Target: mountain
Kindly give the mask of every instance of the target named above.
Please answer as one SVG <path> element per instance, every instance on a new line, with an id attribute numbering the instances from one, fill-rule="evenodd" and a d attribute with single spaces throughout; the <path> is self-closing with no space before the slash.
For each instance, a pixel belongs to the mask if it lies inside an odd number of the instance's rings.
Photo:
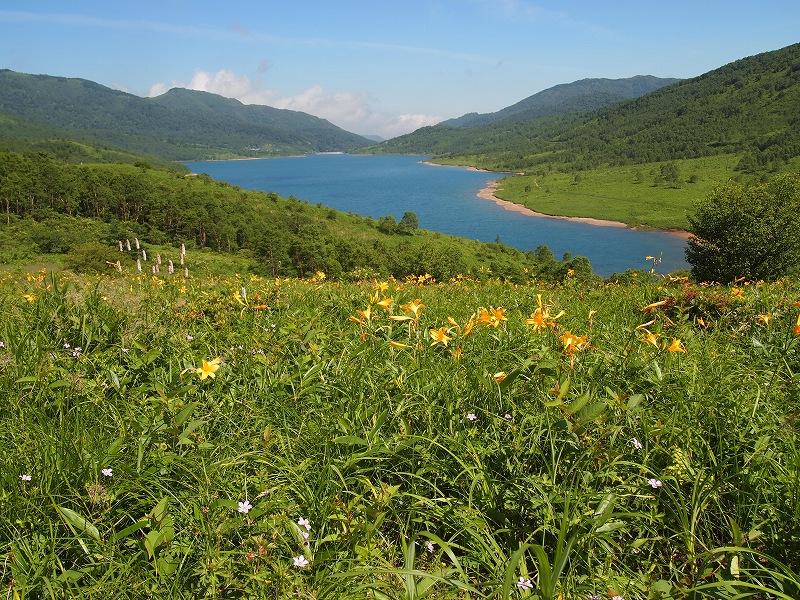
<path id="1" fill-rule="evenodd" d="M 58 130 L 71 137 L 89 137 L 98 142 L 133 152 L 175 160 L 243 156 L 262 156 L 331 151 L 353 151 L 371 144 L 370 140 L 344 130 L 323 119 L 300 112 L 247 104 L 210 93 L 175 88 L 156 98 L 143 98 L 106 87 L 88 80 L 25 74 L 0 69 L 0 112 Z M 18 137 L 8 123 L 6 137 Z"/>
<path id="2" fill-rule="evenodd" d="M 585 113 L 621 101 L 641 96 L 679 81 L 673 78 L 661 78 L 641 75 L 623 79 L 584 79 L 571 83 L 558 85 L 542 91 L 494 113 L 470 113 L 461 117 L 444 121 L 439 125 L 464 128 L 471 128 L 503 121 L 520 121 L 560 114 Z"/>
<path id="3" fill-rule="evenodd" d="M 738 170 L 753 172 L 774 170 L 800 154 L 800 43 L 782 49 L 740 59 L 697 77 L 680 81 L 627 101 L 619 102 L 588 113 L 557 114 L 522 120 L 505 120 L 470 128 L 441 125 L 424 128 L 377 145 L 373 151 L 384 153 L 415 153 L 446 157 L 449 161 L 503 171 L 537 170 L 547 166 L 569 171 L 617 165 L 676 160 L 726 154 L 734 155 Z"/>

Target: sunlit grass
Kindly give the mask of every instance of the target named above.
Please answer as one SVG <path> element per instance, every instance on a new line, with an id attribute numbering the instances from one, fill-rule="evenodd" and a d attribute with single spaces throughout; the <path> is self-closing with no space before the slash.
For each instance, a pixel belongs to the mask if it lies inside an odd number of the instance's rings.
<path id="1" fill-rule="evenodd" d="M 0 275 L 0 440 L 2 582 L 10 597 L 493 598 L 571 598 L 798 597 L 800 537 L 797 371 L 800 287 L 795 283 L 738 282 L 733 288 L 695 285 L 679 277 L 639 275 L 628 283 L 510 285 L 494 280 L 328 282 L 323 273 L 301 281 L 238 276 L 127 275 L 83 276 L 37 272 Z"/>

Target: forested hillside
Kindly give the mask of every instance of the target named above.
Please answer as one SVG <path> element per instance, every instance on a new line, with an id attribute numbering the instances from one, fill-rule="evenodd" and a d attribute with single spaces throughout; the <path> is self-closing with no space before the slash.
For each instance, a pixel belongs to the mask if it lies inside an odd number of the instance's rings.
<path id="1" fill-rule="evenodd" d="M 522 121 L 556 115 L 566 115 L 576 113 L 585 113 L 626 99 L 635 98 L 679 81 L 673 78 L 659 78 L 651 76 L 636 76 L 631 78 L 617 79 L 585 79 L 571 83 L 558 85 L 535 94 L 497 112 L 484 114 L 472 113 L 442 122 L 444 126 L 470 128 L 505 121 Z"/>
<path id="2" fill-rule="evenodd" d="M 264 156 L 327 151 L 353 151 L 371 144 L 369 140 L 341 129 L 322 119 L 304 113 L 261 106 L 247 106 L 237 101 L 206 93 L 189 90 L 173 90 L 157 98 L 148 99 L 111 89 L 87 80 L 24 74 L 0 69 L 0 113 L 4 113 L 2 138 L 33 140 L 51 139 L 53 135 L 7 118 L 16 117 L 64 132 L 67 137 L 86 138 L 131 152 L 173 160 L 181 160 L 244 156 Z"/>
<path id="3" fill-rule="evenodd" d="M 273 276 L 306 276 L 319 270 L 331 277 L 349 276 L 358 278 L 394 275 L 427 274 L 439 280 L 478 272 L 515 281 L 526 281 L 532 277 L 560 279 L 572 268 L 576 277 L 591 277 L 591 266 L 583 256 L 558 263 L 546 247 L 527 254 L 500 244 L 487 244 L 417 229 L 413 218 L 398 220 L 391 216 L 377 221 L 269 193 L 250 192 L 203 176 L 189 176 L 175 170 L 156 169 L 146 165 L 62 165 L 41 154 L 0 152 L 0 204 L 4 217 L 0 223 L 0 261 L 25 259 L 25 253 L 68 253 L 80 268 L 118 260 L 117 240 L 138 238 L 150 245 L 187 246 L 194 249 L 226 253 L 244 261 L 246 270 Z M 124 256 L 129 268 L 135 263 L 136 254 Z"/>
<path id="4" fill-rule="evenodd" d="M 503 122 L 466 130 L 440 125 L 385 142 L 378 147 L 383 152 L 399 151 L 429 153 L 446 156 L 454 160 L 498 170 L 530 170 L 546 165 L 565 170 L 578 170 L 598 167 L 693 158 L 723 154 L 737 154 L 739 170 L 773 170 L 800 153 L 800 116 L 797 111 L 800 101 L 800 43 L 780 50 L 742 59 L 695 78 L 682 81 L 640 97 L 584 115 L 539 118 L 520 122 Z"/>

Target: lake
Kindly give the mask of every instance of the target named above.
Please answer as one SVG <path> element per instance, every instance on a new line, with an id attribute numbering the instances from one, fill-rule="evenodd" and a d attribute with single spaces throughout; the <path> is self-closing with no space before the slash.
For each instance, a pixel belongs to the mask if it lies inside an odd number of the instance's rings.
<path id="1" fill-rule="evenodd" d="M 645 256 L 663 256 L 663 261 L 656 271 L 664 273 L 689 267 L 684 257 L 685 241 L 679 237 L 663 233 L 602 226 L 526 215 L 505 209 L 492 201 L 478 198 L 476 193 L 501 175 L 454 167 L 440 167 L 421 164 L 427 157 L 397 156 L 364 156 L 341 154 L 323 154 L 302 157 L 185 163 L 194 173 L 205 173 L 216 180 L 228 182 L 247 190 L 272 191 L 286 197 L 292 195 L 298 199 L 377 219 L 390 214 L 399 220 L 407 210 L 417 214 L 421 228 L 492 243 L 499 237 L 503 243 L 524 251 L 533 250 L 539 245 L 547 245 L 559 259 L 565 252 L 588 257 L 596 274 L 606 276 L 632 268 L 649 269 L 652 265 L 645 260 Z"/>

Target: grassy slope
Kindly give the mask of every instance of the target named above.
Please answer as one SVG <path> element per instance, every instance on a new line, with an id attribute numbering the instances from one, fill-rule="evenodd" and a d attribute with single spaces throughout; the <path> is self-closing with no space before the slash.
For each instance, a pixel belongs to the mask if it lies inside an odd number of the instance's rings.
<path id="1" fill-rule="evenodd" d="M 715 185 L 730 179 L 741 181 L 757 181 L 766 175 L 745 175 L 733 170 L 739 158 L 733 154 L 709 157 L 669 161 L 677 167 L 681 176 L 680 188 L 674 188 L 664 183 L 654 184 L 655 179 L 659 176 L 663 162 L 615 167 L 607 167 L 572 173 L 550 171 L 543 175 L 508 176 L 500 178 L 501 186 L 494 194 L 502 199 L 521 204 L 540 213 L 573 217 L 587 217 L 622 222 L 631 226 L 647 228 L 687 229 L 689 225 L 687 216 L 693 213 L 695 203 L 706 196 Z M 795 159 L 783 170 L 788 171 L 800 169 L 800 160 Z M 463 164 L 463 160 L 436 159 L 436 162 Z M 693 183 L 688 181 L 694 175 Z"/>
<path id="2" fill-rule="evenodd" d="M 373 592 L 405 598 L 430 590 L 433 598 L 501 598 L 524 596 L 514 583 L 531 579 L 542 598 L 584 598 L 591 594 L 637 598 L 682 598 L 691 586 L 726 586 L 732 591 L 751 583 L 795 597 L 800 590 L 797 494 L 800 460 L 796 443 L 796 392 L 800 339 L 792 333 L 800 291 L 796 283 L 706 289 L 667 279 L 595 286 L 512 286 L 493 281 L 463 281 L 440 285 L 388 282 L 386 287 L 244 277 L 82 276 L 8 273 L 0 274 L 0 395 L 1 476 L 0 557 L 9 594 L 79 597 L 302 597 L 365 598 Z M 424 305 L 416 321 L 391 321 L 370 297 L 392 297 L 392 315 L 412 314 L 398 305 L 419 298 Z M 538 332 L 524 322 L 540 303 L 562 316 Z M 482 307 L 503 307 L 501 322 L 480 322 L 467 334 L 465 324 Z M 195 369 L 218 356 L 222 362 L 214 377 L 202 379 Z M 565 354 L 566 331 L 585 337 L 588 345 Z M 433 344 L 432 330 L 449 326 L 449 345 Z M 564 572 L 542 575 L 561 555 Z M 647 319 L 655 345 L 636 327 Z M 666 351 L 675 337 L 687 353 Z M 363 316 L 370 304 L 376 320 Z"/>

